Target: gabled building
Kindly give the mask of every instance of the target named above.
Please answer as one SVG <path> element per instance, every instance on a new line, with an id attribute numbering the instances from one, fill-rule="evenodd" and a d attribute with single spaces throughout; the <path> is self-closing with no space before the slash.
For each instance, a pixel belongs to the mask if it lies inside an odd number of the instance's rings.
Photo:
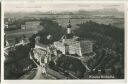
<path id="1" fill-rule="evenodd" d="M 54 42 L 54 45 L 57 50 L 59 50 L 64 54 L 77 54 L 79 56 L 83 56 L 85 54 L 92 53 L 93 51 L 93 42 L 89 40 L 79 40 L 80 38 L 76 36 L 74 36 L 72 30 L 71 29 L 72 25 L 71 27 L 71 23 L 70 20 L 67 26 L 67 34 L 62 37 L 60 41 Z"/>

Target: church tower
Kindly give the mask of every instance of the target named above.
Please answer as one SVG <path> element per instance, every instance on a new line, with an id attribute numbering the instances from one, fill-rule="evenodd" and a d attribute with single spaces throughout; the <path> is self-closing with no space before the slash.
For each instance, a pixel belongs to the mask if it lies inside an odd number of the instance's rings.
<path id="1" fill-rule="evenodd" d="M 72 33 L 71 28 L 72 26 L 70 20 L 69 21 L 67 27 L 67 39 L 72 37 Z"/>
<path id="2" fill-rule="evenodd" d="M 67 26 L 67 34 L 71 34 L 71 26 L 72 28 L 71 24 L 70 19 Z"/>

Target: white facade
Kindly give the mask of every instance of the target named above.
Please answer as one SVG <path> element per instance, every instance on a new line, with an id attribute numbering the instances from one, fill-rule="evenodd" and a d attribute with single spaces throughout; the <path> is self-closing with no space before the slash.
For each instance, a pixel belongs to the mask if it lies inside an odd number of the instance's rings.
<path id="1" fill-rule="evenodd" d="M 65 51 L 68 51 L 64 49 L 66 49 L 64 44 L 68 45 L 69 48 L 67 48 L 69 53 L 70 54 L 76 54 L 80 56 L 84 55 L 82 54 L 87 54 L 93 52 L 93 43 L 92 42 L 88 40 L 82 41 L 77 41 L 74 39 L 65 39 L 65 41 L 61 40 L 63 41 L 60 41 L 54 42 L 54 45 L 57 50 L 59 50 L 64 54 L 66 54 Z"/>
<path id="2" fill-rule="evenodd" d="M 59 49 L 64 55 L 65 53 L 65 47 L 63 43 L 58 41 L 56 42 L 54 42 L 55 49 L 56 47 L 58 51 Z"/>
<path id="3" fill-rule="evenodd" d="M 82 56 L 80 45 L 80 43 L 75 43 L 77 44 L 70 45 L 69 48 L 69 53 L 72 54 L 79 54 L 77 55 Z"/>
<path id="4" fill-rule="evenodd" d="M 67 28 L 67 34 L 71 34 L 71 28 Z"/>

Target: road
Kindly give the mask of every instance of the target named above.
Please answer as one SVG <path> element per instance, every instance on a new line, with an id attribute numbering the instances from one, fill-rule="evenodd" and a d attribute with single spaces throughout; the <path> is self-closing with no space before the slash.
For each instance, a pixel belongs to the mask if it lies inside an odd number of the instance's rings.
<path id="1" fill-rule="evenodd" d="M 38 65 L 37 70 L 35 77 L 32 79 L 44 79 L 43 75 L 42 74 L 42 68 L 43 67 L 39 66 Z"/>
<path id="2" fill-rule="evenodd" d="M 35 68 L 32 70 L 28 72 L 18 79 L 34 79 L 32 80 L 37 79 L 67 79 L 67 77 L 62 74 L 61 73 L 51 69 L 48 67 L 46 69 L 46 74 L 42 74 L 43 67 L 41 65 L 41 59 L 40 61 L 41 57 L 40 56 L 45 57 L 46 54 L 47 56 L 47 51 L 46 50 L 34 49 L 35 50 L 31 50 L 29 54 L 30 55 L 30 59 L 33 60 L 34 63 L 36 64 L 37 68 Z M 40 59 L 35 58 L 34 54 L 35 56 L 35 52 L 37 55 L 40 55 L 39 58 Z M 7 47 L 6 46 L 5 51 L 10 48 L 11 47 Z M 20 45 L 21 44 L 16 44 L 16 46 Z M 44 54 L 39 53 L 41 52 Z M 6 52 L 5 53 L 6 55 Z"/>
<path id="3" fill-rule="evenodd" d="M 33 79 L 57 79 L 56 75 L 55 74 L 57 74 L 58 76 L 64 79 L 67 78 L 66 77 L 59 74 L 58 72 L 55 71 L 50 69 L 49 67 L 45 68 L 46 69 L 46 74 L 44 74 L 42 73 L 43 67 L 40 65 L 40 62 L 37 62 L 37 60 L 35 59 L 35 57 L 34 57 L 34 52 L 33 51 L 36 51 L 36 50 L 31 51 L 30 55 L 34 63 L 37 65 L 37 71 L 36 71 L 36 74 L 35 77 Z M 48 51 L 44 50 L 42 52 L 44 51 L 45 53 L 44 55 L 46 55 L 46 52 Z M 36 49 L 39 50 L 39 49 Z M 39 52 L 37 51 L 37 52 Z M 42 50 L 42 49 L 41 50 Z M 39 53 L 38 54 L 39 54 Z M 39 60 L 40 60 L 40 59 Z"/>
<path id="4" fill-rule="evenodd" d="M 58 71 L 60 72 L 54 71 L 56 70 L 50 69 L 47 65 L 46 69 L 45 67 L 47 76 L 44 74 L 42 74 L 42 72 L 43 68 L 39 65 L 41 64 L 41 60 L 40 59 L 42 58 L 40 56 L 44 57 L 45 57 L 46 54 L 47 56 L 47 51 L 42 49 L 34 49 L 32 53 L 31 51 L 32 59 L 34 62 L 35 64 L 36 62 L 37 67 L 37 72 L 35 77 L 33 78 L 38 79 L 68 79 L 69 78 L 74 79 L 78 79 L 78 78 L 69 72 L 65 70 L 64 72 L 60 70 Z M 38 58 L 40 58 L 38 60 L 40 60 L 40 61 L 40 62 L 37 62 L 37 61 L 35 58 L 34 54 L 37 54 L 37 52 L 39 56 L 40 55 Z M 43 54 L 40 53 L 41 51 L 42 53 Z M 59 70 L 59 67 L 58 68 Z"/>

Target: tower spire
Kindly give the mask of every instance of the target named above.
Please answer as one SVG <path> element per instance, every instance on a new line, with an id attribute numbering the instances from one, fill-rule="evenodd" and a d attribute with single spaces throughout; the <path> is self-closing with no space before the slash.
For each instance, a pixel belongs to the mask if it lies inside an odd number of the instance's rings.
<path id="1" fill-rule="evenodd" d="M 70 19 L 67 26 L 67 34 L 71 34 L 71 26 L 72 28 L 71 24 Z"/>
<path id="2" fill-rule="evenodd" d="M 72 33 L 71 29 L 72 25 L 71 24 L 70 19 L 69 19 L 67 27 L 67 38 L 72 38 Z"/>

